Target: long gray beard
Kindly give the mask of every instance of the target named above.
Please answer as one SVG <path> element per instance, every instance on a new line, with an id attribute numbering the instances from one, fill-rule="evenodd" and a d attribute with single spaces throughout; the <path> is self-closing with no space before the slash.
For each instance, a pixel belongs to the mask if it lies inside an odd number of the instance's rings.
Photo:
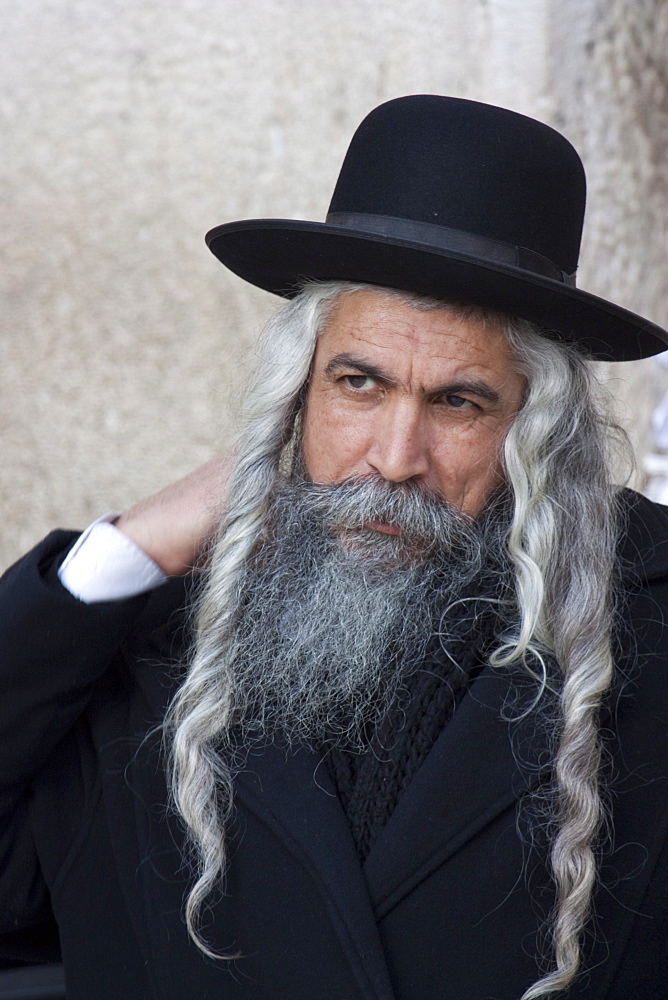
<path id="1" fill-rule="evenodd" d="M 408 678 L 424 661 L 428 646 L 436 637 L 446 651 L 465 613 L 463 609 L 472 581 L 486 577 L 486 586 L 495 591 L 497 584 L 481 567 L 489 567 L 492 548 L 498 553 L 498 531 L 489 529 L 495 518 L 477 524 L 446 503 L 412 484 L 390 484 L 373 476 L 329 486 L 304 482 L 281 485 L 274 497 L 263 542 L 251 561 L 242 588 L 234 635 L 235 649 L 232 666 L 236 727 L 244 746 L 269 739 L 292 745 L 331 746 L 364 751 L 377 724 L 383 719 Z M 401 535 L 389 535 L 367 528 L 376 519 L 399 527 Z"/>

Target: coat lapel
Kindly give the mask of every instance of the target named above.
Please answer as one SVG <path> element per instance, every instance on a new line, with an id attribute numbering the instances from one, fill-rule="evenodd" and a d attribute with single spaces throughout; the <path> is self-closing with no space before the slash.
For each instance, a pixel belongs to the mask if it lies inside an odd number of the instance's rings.
<path id="1" fill-rule="evenodd" d="M 328 772 L 319 755 L 303 750 L 288 754 L 271 745 L 248 761 L 247 768 L 237 779 L 237 795 L 242 802 L 267 824 L 304 866 L 318 886 L 326 902 L 334 925 L 365 994 L 383 1000 L 392 1000 L 393 995 L 383 951 L 368 892 L 347 821 Z"/>
<path id="2" fill-rule="evenodd" d="M 387 825 L 370 852 L 364 867 L 364 872 L 378 920 L 433 870 L 444 863 L 498 814 L 510 806 L 531 784 L 540 779 L 547 757 L 547 734 L 525 721 L 510 724 L 504 716 L 506 712 L 517 714 L 517 708 L 506 707 L 509 690 L 517 690 L 517 677 L 511 686 L 507 672 L 488 667 L 471 687 L 401 798 Z"/>
<path id="3" fill-rule="evenodd" d="M 543 776 L 549 767 L 548 734 L 531 720 L 509 723 L 504 715 L 507 709 L 508 692 L 519 688 L 517 677 L 511 687 L 507 673 L 488 667 L 471 688 L 409 785 L 361 870 L 347 822 L 327 770 L 317 755 L 301 751 L 289 756 L 274 747 L 264 750 L 238 779 L 238 795 L 303 861 L 334 908 L 350 942 L 355 942 L 361 955 L 378 957 L 375 979 L 379 996 L 386 996 L 387 975 L 376 928 L 379 919 L 433 870 L 442 864 Z"/>

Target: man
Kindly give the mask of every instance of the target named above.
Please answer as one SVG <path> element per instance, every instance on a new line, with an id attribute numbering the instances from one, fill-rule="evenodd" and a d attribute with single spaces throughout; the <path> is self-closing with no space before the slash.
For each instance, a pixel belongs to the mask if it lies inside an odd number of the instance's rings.
<path id="1" fill-rule="evenodd" d="M 293 298 L 266 331 L 246 400 L 245 420 L 219 516 L 218 463 L 81 537 L 57 532 L 11 570 L 4 581 L 5 704 L 4 953 L 11 958 L 48 958 L 55 915 L 71 997 L 380 998 L 532 998 L 570 989 L 569 997 L 663 997 L 668 969 L 665 615 L 668 598 L 668 517 L 662 509 L 614 486 L 608 466 L 612 434 L 585 356 L 622 360 L 658 352 L 668 344 L 664 330 L 574 287 L 585 185 L 578 156 L 557 132 L 514 113 L 462 100 L 422 96 L 390 102 L 371 113 L 353 138 L 325 224 L 261 220 L 218 227 L 207 240 L 223 262 L 254 283 Z M 193 592 L 180 575 L 199 562 L 207 566 Z M 181 610 L 194 601 L 192 638 Z M 217 542 L 203 554 L 218 520 Z"/>

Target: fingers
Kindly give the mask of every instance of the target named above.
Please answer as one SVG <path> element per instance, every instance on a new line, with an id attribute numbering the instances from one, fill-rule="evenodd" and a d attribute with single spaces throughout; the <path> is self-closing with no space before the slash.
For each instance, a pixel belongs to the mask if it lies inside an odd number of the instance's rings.
<path id="1" fill-rule="evenodd" d="M 221 513 L 224 500 L 224 493 L 231 457 L 227 452 L 216 456 L 186 476 L 132 507 L 118 518 L 115 525 L 149 555 L 167 575 L 180 575 L 193 567 L 216 529 Z"/>

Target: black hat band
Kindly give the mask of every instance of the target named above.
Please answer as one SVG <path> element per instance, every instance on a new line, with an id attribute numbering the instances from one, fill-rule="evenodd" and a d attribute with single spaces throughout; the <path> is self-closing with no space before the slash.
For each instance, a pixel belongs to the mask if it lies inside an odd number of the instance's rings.
<path id="1" fill-rule="evenodd" d="M 491 238 L 438 224 L 415 221 L 404 218 L 364 213 L 333 212 L 327 215 L 325 223 L 355 230 L 368 232 L 373 234 L 412 241 L 480 258 L 485 258 L 491 262 L 518 267 L 572 287 L 576 286 L 575 273 L 569 274 L 560 269 L 549 259 L 527 248 L 513 245 Z"/>

